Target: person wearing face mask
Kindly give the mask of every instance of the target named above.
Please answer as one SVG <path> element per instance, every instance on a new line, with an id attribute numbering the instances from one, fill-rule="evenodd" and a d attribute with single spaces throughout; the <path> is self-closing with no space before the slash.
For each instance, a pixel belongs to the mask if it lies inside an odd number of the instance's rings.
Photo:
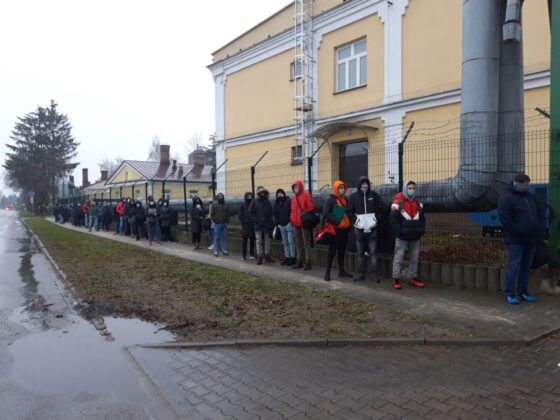
<path id="1" fill-rule="evenodd" d="M 338 180 L 334 183 L 333 192 L 325 203 L 323 214 L 326 220 L 335 227 L 335 240 L 329 244 L 326 269 L 324 277 L 325 281 L 331 281 L 331 269 L 334 258 L 338 253 L 338 278 L 352 278 L 352 275 L 346 272 L 344 266 L 349 231 L 351 224 L 347 212 L 347 196 L 346 198 L 347 186 L 343 181 Z"/>
<path id="2" fill-rule="evenodd" d="M 169 200 L 163 200 L 162 206 L 160 212 L 160 220 L 161 234 L 161 238 L 163 242 L 171 242 L 171 227 L 170 229 L 172 218 L 172 210 L 169 203 Z"/>
<path id="3" fill-rule="evenodd" d="M 146 215 L 145 210 L 140 200 L 138 200 L 135 205 L 134 214 L 134 232 L 137 242 L 141 237 L 145 239 L 146 235 L 145 229 Z"/>
<path id="4" fill-rule="evenodd" d="M 296 248 L 294 236 L 294 228 L 290 222 L 291 208 L 291 199 L 288 197 L 283 189 L 278 189 L 276 192 L 276 199 L 273 210 L 273 214 L 274 224 L 277 225 L 280 230 L 283 243 L 284 253 L 285 258 L 281 265 L 292 266 L 296 263 Z"/>
<path id="5" fill-rule="evenodd" d="M 312 198 L 309 192 L 305 191 L 301 180 L 297 180 L 292 185 L 293 198 L 291 200 L 291 206 L 290 223 L 295 227 L 295 232 L 297 255 L 297 262 L 291 269 L 299 269 L 303 267 L 306 270 L 311 270 L 311 248 L 312 230 L 304 227 L 302 220 L 302 215 L 307 212 L 311 212 L 315 210 Z"/>
<path id="6" fill-rule="evenodd" d="M 402 288 L 400 280 L 402 263 L 407 250 L 409 254 L 408 279 L 409 285 L 416 287 L 425 287 L 425 283 L 417 280 L 420 249 L 420 240 L 425 231 L 425 218 L 423 210 L 423 205 L 415 198 L 416 188 L 417 184 L 413 181 L 408 181 L 404 187 L 404 191 L 397 194 L 391 207 L 390 224 L 396 236 L 392 275 L 392 287 L 398 291 Z"/>
<path id="7" fill-rule="evenodd" d="M 249 245 L 250 258 L 255 259 L 255 243 L 256 239 L 255 232 L 255 226 L 253 217 L 249 211 L 251 204 L 253 201 L 253 196 L 252 192 L 246 192 L 244 196 L 244 202 L 240 206 L 238 212 L 238 216 L 242 229 L 242 259 L 247 261 L 247 246 Z"/>
<path id="8" fill-rule="evenodd" d="M 221 246 L 223 256 L 229 256 L 227 242 L 229 218 L 229 210 L 227 205 L 225 202 L 225 197 L 223 193 L 219 193 L 217 196 L 217 201 L 213 203 L 210 216 L 212 221 L 214 224 L 213 252 L 215 257 L 217 257 Z"/>
<path id="9" fill-rule="evenodd" d="M 508 257 L 507 258 L 505 286 L 506 301 L 510 304 L 519 304 L 521 299 L 532 303 L 537 299 L 528 293 L 529 274 L 538 245 L 546 230 L 545 211 L 545 205 L 537 200 L 535 195 L 529 191 L 530 177 L 525 174 L 517 174 L 511 184 L 500 197 L 498 204 L 498 211 L 500 220 L 504 226 L 505 232 L 505 243 Z"/>
<path id="10" fill-rule="evenodd" d="M 377 257 L 376 253 L 377 249 L 377 227 L 381 222 L 384 204 L 379 194 L 371 189 L 371 185 L 370 180 L 365 176 L 361 176 L 358 181 L 357 190 L 350 195 L 348 202 L 348 215 L 354 227 L 354 231 L 359 262 L 359 273 L 354 279 L 354 281 L 361 281 L 365 280 L 366 268 L 366 258 L 365 253 L 368 253 L 370 261 L 370 271 L 375 282 L 380 282 Z"/>
<path id="11" fill-rule="evenodd" d="M 161 244 L 159 236 L 159 227 L 160 211 L 155 201 L 152 198 L 148 203 L 148 207 L 146 213 L 148 224 L 148 235 L 149 245 L 152 245 L 153 241 L 157 241 L 158 244 Z"/>
<path id="12" fill-rule="evenodd" d="M 194 197 L 193 200 L 191 211 L 190 210 L 191 222 L 192 242 L 195 250 L 201 249 L 200 242 L 201 244 L 202 224 L 203 220 L 205 216 L 205 212 L 202 200 L 198 197 Z"/>
<path id="13" fill-rule="evenodd" d="M 264 261 L 268 263 L 274 263 L 274 260 L 271 256 L 271 240 L 270 233 L 273 227 L 273 209 L 269 199 L 269 191 L 261 185 L 257 189 L 257 195 L 256 199 L 252 201 L 249 210 L 254 223 L 254 228 L 256 235 L 257 261 L 257 265 L 261 265 Z"/>

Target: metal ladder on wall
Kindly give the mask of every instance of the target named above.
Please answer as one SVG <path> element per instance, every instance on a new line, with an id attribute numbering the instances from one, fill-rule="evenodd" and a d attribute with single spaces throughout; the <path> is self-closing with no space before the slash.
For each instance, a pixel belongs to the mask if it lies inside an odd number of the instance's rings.
<path id="1" fill-rule="evenodd" d="M 291 66 L 292 76 L 294 84 L 294 94 L 293 98 L 294 108 L 295 136 L 296 153 L 301 145 L 301 155 L 296 157 L 305 161 L 308 157 L 312 156 L 315 147 L 314 140 L 308 136 L 313 132 L 314 124 L 313 71 L 314 60 L 313 53 L 313 37 L 312 24 L 313 18 L 312 14 L 313 0 L 294 0 L 294 20 L 295 24 L 294 31 L 295 41 L 294 60 Z M 305 170 L 304 179 L 308 176 Z"/>

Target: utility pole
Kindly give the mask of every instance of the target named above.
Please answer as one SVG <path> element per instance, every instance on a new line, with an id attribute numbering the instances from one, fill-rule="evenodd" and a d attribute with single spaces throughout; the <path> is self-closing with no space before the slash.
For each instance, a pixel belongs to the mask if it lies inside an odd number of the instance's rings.
<path id="1" fill-rule="evenodd" d="M 553 253 L 552 258 L 552 265 L 556 267 L 560 266 L 560 166 L 560 55 L 560 0 L 554 0 L 549 2 L 551 28 L 551 63 L 550 112 L 550 143 L 549 194 L 550 204 L 553 209 L 553 217 L 549 227 L 549 244 Z"/>

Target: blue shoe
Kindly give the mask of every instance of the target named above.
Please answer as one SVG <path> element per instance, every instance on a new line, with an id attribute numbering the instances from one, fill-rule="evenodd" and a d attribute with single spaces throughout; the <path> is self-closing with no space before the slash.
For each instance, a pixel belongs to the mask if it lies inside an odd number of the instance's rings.
<path id="1" fill-rule="evenodd" d="M 533 296 L 526 293 L 519 295 L 521 296 L 519 297 L 527 302 L 536 302 L 537 298 Z"/>
<path id="2" fill-rule="evenodd" d="M 507 296 L 506 299 L 508 304 L 512 305 L 516 305 L 520 303 L 519 299 L 517 297 L 513 296 Z"/>

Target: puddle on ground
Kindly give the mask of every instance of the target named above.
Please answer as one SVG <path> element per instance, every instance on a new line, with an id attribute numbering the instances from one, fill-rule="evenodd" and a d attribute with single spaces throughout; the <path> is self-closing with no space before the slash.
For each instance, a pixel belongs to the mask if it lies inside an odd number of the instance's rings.
<path id="1" fill-rule="evenodd" d="M 138 382 L 137 374 L 131 369 L 130 363 L 122 347 L 136 344 L 172 341 L 174 337 L 170 332 L 158 331 L 158 326 L 135 319 L 104 318 L 105 322 L 115 341 L 107 342 L 90 323 L 76 315 L 68 316 L 69 325 L 62 329 L 56 329 L 30 334 L 14 342 L 10 347 L 15 359 L 12 375 L 13 379 L 26 388 L 37 392 L 70 395 L 84 392 L 109 397 L 114 394 L 142 402 L 145 395 Z"/>

